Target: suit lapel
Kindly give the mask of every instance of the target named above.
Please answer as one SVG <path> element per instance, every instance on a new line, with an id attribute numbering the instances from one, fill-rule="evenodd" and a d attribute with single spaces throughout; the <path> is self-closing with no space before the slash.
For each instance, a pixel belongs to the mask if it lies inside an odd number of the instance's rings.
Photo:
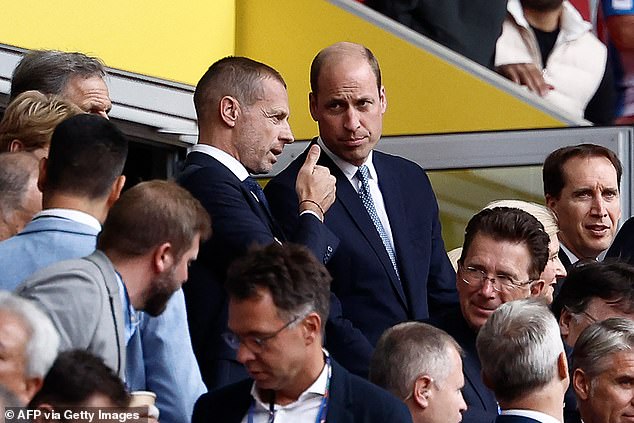
<path id="1" fill-rule="evenodd" d="M 249 189 L 232 172 L 216 159 L 206 154 L 199 152 L 193 152 L 187 155 L 184 169 L 179 178 L 184 179 L 191 173 L 202 167 L 213 167 L 225 170 L 228 177 L 235 179 L 235 183 L 239 185 L 242 194 L 250 208 L 266 226 L 270 229 L 274 236 L 283 241 L 285 238 L 280 228 L 275 222 L 269 211 L 264 206 L 259 203 Z"/>
<path id="2" fill-rule="evenodd" d="M 332 363 L 333 368 L 331 385 L 330 390 L 331 391 L 326 419 L 327 422 L 350 423 L 354 423 L 354 416 L 352 412 L 351 387 L 350 389 L 349 373 L 333 360 Z"/>

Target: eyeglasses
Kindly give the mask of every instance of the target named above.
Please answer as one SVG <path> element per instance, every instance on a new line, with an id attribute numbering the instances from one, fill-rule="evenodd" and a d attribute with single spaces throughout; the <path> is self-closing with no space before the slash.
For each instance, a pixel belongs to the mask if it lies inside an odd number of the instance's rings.
<path id="1" fill-rule="evenodd" d="M 234 350 L 238 350 L 241 344 L 248 348 L 252 353 L 256 354 L 261 352 L 266 348 L 266 343 L 277 336 L 283 331 L 288 328 L 299 320 L 305 318 L 306 314 L 295 317 L 279 329 L 272 333 L 271 334 L 259 337 L 253 336 L 248 336 L 242 337 L 230 331 L 224 333 L 222 336 L 225 342 Z"/>
<path id="2" fill-rule="evenodd" d="M 595 323 L 599 321 L 599 320 L 587 312 L 585 311 L 576 312 L 572 311 L 569 307 L 565 306 L 564 307 L 569 313 L 574 314 L 582 315 L 586 317 L 591 323 Z"/>
<path id="3" fill-rule="evenodd" d="M 499 274 L 492 277 L 489 277 L 487 273 L 479 269 L 469 266 L 458 265 L 462 273 L 462 281 L 468 285 L 480 289 L 487 281 L 491 281 L 493 290 L 497 292 L 506 292 L 521 288 L 533 282 L 535 280 L 530 279 L 526 281 L 517 281 L 507 275 Z"/>

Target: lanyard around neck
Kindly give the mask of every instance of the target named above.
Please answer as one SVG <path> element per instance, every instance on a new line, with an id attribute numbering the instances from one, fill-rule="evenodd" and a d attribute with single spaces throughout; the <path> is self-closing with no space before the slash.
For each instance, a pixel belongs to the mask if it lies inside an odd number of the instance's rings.
<path id="1" fill-rule="evenodd" d="M 327 413 L 329 398 L 329 391 L 332 373 L 331 357 L 326 355 L 326 364 L 328 371 L 325 393 L 321 401 L 316 420 L 316 423 L 325 423 Z M 269 404 L 268 423 L 274 423 L 275 421 L 276 412 L 274 408 L 274 396 Z M 253 420 L 255 412 L 255 399 L 253 399 L 249 408 L 247 423 L 253 423 Z"/>

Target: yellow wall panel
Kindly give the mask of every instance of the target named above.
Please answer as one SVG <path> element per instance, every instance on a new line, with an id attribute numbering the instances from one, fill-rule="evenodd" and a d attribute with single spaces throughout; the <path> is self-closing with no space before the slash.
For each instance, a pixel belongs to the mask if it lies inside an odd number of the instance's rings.
<path id="1" fill-rule="evenodd" d="M 233 54 L 235 41 L 235 0 L 196 0 L 185 2 L 178 2 L 167 0 L 113 0 L 106 2 L 67 0 L 29 0 L 24 2 L 16 1 L 3 2 L 2 9 L 3 21 L 0 27 L 0 42 L 30 49 L 57 49 L 69 51 L 79 51 L 98 56 L 110 67 L 194 85 L 212 62 L 227 55 Z"/>
<path id="2" fill-rule="evenodd" d="M 352 41 L 366 45 L 375 53 L 381 65 L 388 99 L 388 109 L 384 123 L 384 134 L 393 135 L 563 126 L 561 122 L 508 94 L 451 65 L 372 24 L 324 0 L 276 0 L 274 8 L 269 0 L 236 0 L 236 54 L 252 57 L 270 64 L 282 73 L 289 87 L 293 130 L 297 139 L 306 139 L 316 135 L 316 126 L 308 114 L 309 71 L 310 61 L 319 50 L 337 41 Z"/>

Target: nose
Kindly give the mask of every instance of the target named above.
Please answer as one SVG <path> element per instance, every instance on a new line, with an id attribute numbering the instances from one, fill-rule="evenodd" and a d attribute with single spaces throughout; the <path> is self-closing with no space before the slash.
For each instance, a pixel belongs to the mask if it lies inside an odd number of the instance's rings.
<path id="1" fill-rule="evenodd" d="M 287 121 L 285 128 L 281 131 L 279 139 L 285 143 L 283 144 L 289 144 L 294 142 L 294 137 L 289 123 Z"/>
<path id="2" fill-rule="evenodd" d="M 480 288 L 479 292 L 485 297 L 489 297 L 493 296 L 494 292 L 494 279 L 487 276 L 483 278 Z"/>
<path id="3" fill-rule="evenodd" d="M 349 107 L 345 114 L 344 127 L 345 129 L 351 132 L 355 131 L 361 126 L 358 113 L 353 107 Z"/>
<path id="4" fill-rule="evenodd" d="M 599 194 L 595 195 L 592 201 L 591 212 L 594 215 L 603 217 L 607 215 L 607 211 L 606 209 L 604 200 L 600 192 Z"/>
<path id="5" fill-rule="evenodd" d="M 463 412 L 467 410 L 467 405 L 464 399 L 462 392 L 459 393 L 460 397 L 460 401 L 459 408 L 460 412 Z"/>
<path id="6" fill-rule="evenodd" d="M 557 257 L 555 260 L 555 277 L 558 278 L 564 278 L 567 276 L 567 272 L 563 264 L 559 258 Z"/>
<path id="7" fill-rule="evenodd" d="M 236 357 L 237 361 L 244 365 L 245 364 L 249 361 L 253 360 L 255 357 L 253 353 L 241 342 L 239 345 L 236 355 Z"/>

